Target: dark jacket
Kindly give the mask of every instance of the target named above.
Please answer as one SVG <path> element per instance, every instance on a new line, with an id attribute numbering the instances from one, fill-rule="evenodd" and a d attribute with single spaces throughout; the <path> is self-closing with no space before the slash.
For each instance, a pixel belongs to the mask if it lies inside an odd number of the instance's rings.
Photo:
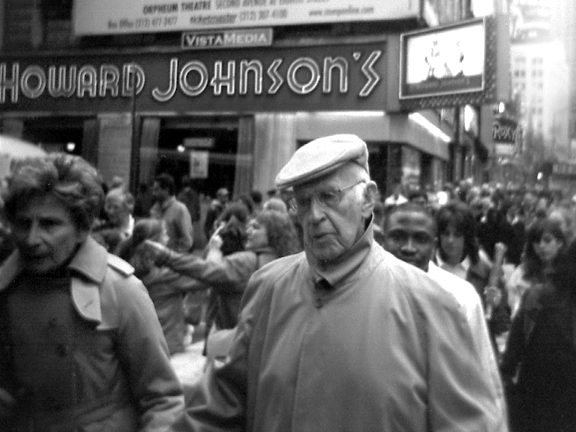
<path id="1" fill-rule="evenodd" d="M 491 338 L 495 345 L 495 337 L 509 330 L 510 326 L 510 311 L 507 300 L 507 294 L 503 285 L 498 286 L 502 294 L 500 304 L 492 310 L 491 316 L 487 322 Z M 472 264 L 468 270 L 466 280 L 472 284 L 481 298 L 484 309 L 486 309 L 486 304 L 484 292 L 488 284 L 491 270 L 491 265 L 480 258 L 476 264 Z"/>
<path id="2" fill-rule="evenodd" d="M 210 289 L 210 287 L 199 283 L 194 279 L 181 275 L 166 268 L 155 268 L 149 273 L 142 276 L 142 281 L 147 289 L 152 300 L 167 343 L 170 355 L 184 351 L 185 346 L 184 341 L 186 334 L 186 327 L 184 305 L 184 297 L 185 293 L 193 291 Z"/>
<path id="3" fill-rule="evenodd" d="M 550 285 L 539 285 L 525 292 L 518 314 L 514 317 L 506 349 L 503 356 L 501 368 L 507 394 L 512 431 L 533 432 L 556 432 L 576 430 L 576 353 L 575 325 L 576 321 L 576 302 L 571 295 L 554 290 Z"/>

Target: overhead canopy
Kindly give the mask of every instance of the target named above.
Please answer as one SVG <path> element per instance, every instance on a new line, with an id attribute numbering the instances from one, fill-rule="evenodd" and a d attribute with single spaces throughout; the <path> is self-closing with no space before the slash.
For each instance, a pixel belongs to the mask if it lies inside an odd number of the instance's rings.
<path id="1" fill-rule="evenodd" d="M 46 155 L 46 151 L 36 145 L 15 137 L 0 134 L 0 179 L 4 179 L 9 174 L 12 161 L 29 157 L 40 157 Z"/>
<path id="2" fill-rule="evenodd" d="M 14 159 L 19 159 L 29 157 L 46 156 L 46 151 L 36 145 L 20 139 L 6 135 L 0 135 L 0 154 L 7 155 Z"/>

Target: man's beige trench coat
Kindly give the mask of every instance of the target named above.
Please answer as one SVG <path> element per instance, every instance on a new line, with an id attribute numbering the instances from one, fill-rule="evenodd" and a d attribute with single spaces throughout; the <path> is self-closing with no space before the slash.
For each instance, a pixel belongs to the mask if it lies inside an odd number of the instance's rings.
<path id="1" fill-rule="evenodd" d="M 386 431 L 390 432 L 451 431 L 498 432 L 507 430 L 507 419 L 501 385 L 493 356 L 480 355 L 477 348 L 490 343 L 478 344 L 467 323 L 464 312 L 452 297 L 423 272 L 394 258 L 372 240 L 372 233 L 370 228 L 336 266 L 322 270 L 302 253 L 277 260 L 259 270 L 249 283 L 233 347 L 226 363 L 216 366 L 206 374 L 177 430 L 188 430 L 193 424 L 197 431 L 320 432 Z M 328 290 L 315 288 L 315 283 L 322 276 L 334 287 Z"/>

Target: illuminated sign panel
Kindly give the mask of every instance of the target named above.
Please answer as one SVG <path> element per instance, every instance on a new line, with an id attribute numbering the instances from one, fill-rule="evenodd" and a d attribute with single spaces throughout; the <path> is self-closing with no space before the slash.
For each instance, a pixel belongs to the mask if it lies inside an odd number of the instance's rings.
<path id="1" fill-rule="evenodd" d="M 495 118 L 493 122 L 492 131 L 492 138 L 494 145 L 494 151 L 497 156 L 512 156 L 517 153 L 518 143 L 521 137 L 521 129 L 516 120 L 501 117 L 503 118 Z"/>
<path id="2" fill-rule="evenodd" d="M 198 32 L 184 32 L 182 35 L 182 49 L 203 49 L 226 48 L 238 47 L 239 48 L 253 46 L 269 46 L 272 44 L 273 34 L 272 29 L 245 29 L 224 31 Z"/>
<path id="3" fill-rule="evenodd" d="M 401 43 L 400 99 L 418 98 L 434 96 L 483 91 L 484 85 L 486 41 L 484 20 L 476 20 L 454 25 L 402 34 Z"/>
<path id="4" fill-rule="evenodd" d="M 75 0 L 73 11 L 73 27 L 76 35 L 92 35 L 183 31 L 248 27 L 259 27 L 361 21 L 387 20 L 413 18 L 420 16 L 420 2 L 413 0 L 355 0 L 351 3 L 338 0 L 184 0 L 180 1 L 168 0 Z"/>
<path id="5" fill-rule="evenodd" d="M 562 163 L 554 163 L 552 169 L 552 173 L 558 175 L 572 176 L 576 176 L 576 165 L 574 164 Z"/>
<path id="6" fill-rule="evenodd" d="M 235 50 L 208 50 L 199 52 L 185 51 L 173 54 L 159 53 L 146 53 L 81 56 L 71 54 L 59 56 L 3 58 L 0 64 L 0 111 L 57 111 L 90 112 L 131 110 L 132 102 L 139 111 L 173 110 L 179 112 L 203 111 L 228 112 L 355 110 L 381 110 L 386 100 L 384 80 L 386 74 L 385 41 L 362 44 L 278 48 L 274 50 L 251 49 Z"/>

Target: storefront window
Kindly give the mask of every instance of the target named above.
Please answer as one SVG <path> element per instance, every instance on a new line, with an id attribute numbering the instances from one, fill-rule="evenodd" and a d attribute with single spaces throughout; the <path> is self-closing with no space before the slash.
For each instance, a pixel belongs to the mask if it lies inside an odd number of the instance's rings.
<path id="1" fill-rule="evenodd" d="M 239 132 L 237 119 L 202 119 L 183 118 L 179 119 L 145 119 L 142 124 L 139 177 L 140 183 L 150 184 L 156 176 L 162 173 L 168 173 L 174 177 L 178 189 L 184 177 L 189 177 L 193 182 L 194 187 L 199 193 L 209 196 L 215 196 L 217 189 L 224 187 L 231 191 L 234 190 L 235 179 L 238 156 L 238 146 Z"/>

